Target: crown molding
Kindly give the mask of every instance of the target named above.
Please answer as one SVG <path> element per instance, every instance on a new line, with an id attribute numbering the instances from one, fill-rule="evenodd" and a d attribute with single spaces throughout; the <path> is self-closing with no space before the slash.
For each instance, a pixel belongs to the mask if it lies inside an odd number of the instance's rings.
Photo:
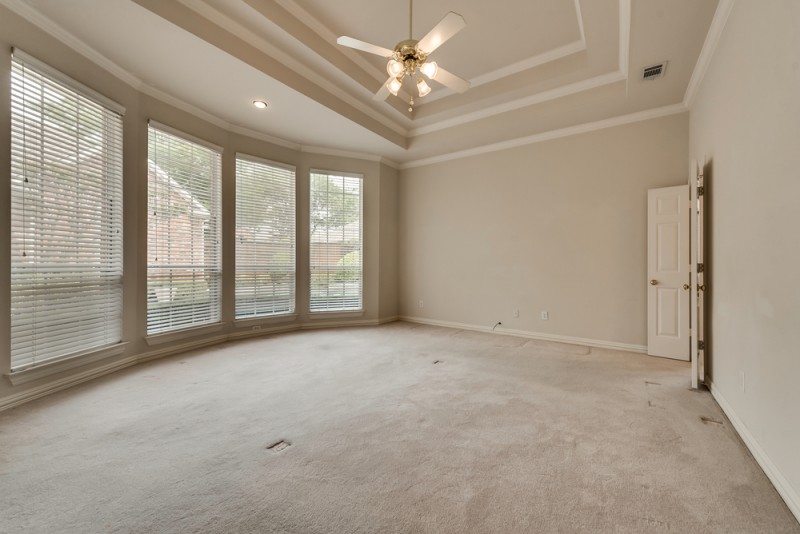
<path id="1" fill-rule="evenodd" d="M 88 59 L 135 89 L 140 89 L 144 84 L 140 79 L 118 65 L 83 41 L 66 30 L 30 5 L 21 0 L 0 0 L 0 4 L 6 7 L 46 33 Z"/>
<path id="2" fill-rule="evenodd" d="M 323 155 L 369 161 L 381 163 L 396 169 L 400 169 L 400 164 L 382 156 L 373 154 L 349 151 L 315 146 L 304 145 L 300 147 L 300 152 L 305 153 Z"/>
<path id="3" fill-rule="evenodd" d="M 687 112 L 688 108 L 682 103 L 670 105 L 574 126 L 550 131 L 505 141 L 407 162 L 400 164 L 401 170 L 435 164 L 464 158 L 477 155 L 500 151 L 594 131 L 667 116 Z"/>
<path id="4" fill-rule="evenodd" d="M 631 24 L 631 0 L 619 0 L 619 38 L 618 71 L 577 82 L 501 104 L 493 106 L 410 130 L 408 134 L 409 139 L 418 136 L 489 117 L 493 115 L 552 100 L 609 84 L 628 80 Z M 565 46 L 482 76 L 470 81 L 474 86 L 481 85 L 508 75 L 576 53 L 586 48 L 582 14 L 579 0 L 574 0 L 580 28 L 581 40 Z M 442 96 L 430 99 L 429 102 L 448 95 L 447 91 Z M 501 76 L 496 74 L 506 69 L 511 69 Z M 482 82 L 483 76 L 493 77 Z"/>
<path id="5" fill-rule="evenodd" d="M 191 2 L 184 0 L 178 0 L 186 7 L 234 35 L 238 36 L 254 47 L 284 64 L 304 78 L 321 87 L 325 87 L 333 95 L 399 134 L 405 136 L 409 135 L 407 129 L 341 88 L 338 83 L 329 79 L 261 37 L 241 24 L 205 2 Z M 308 26 L 308 20 L 300 18 L 300 20 Z M 379 78 L 381 82 L 385 81 Z"/>
<path id="6" fill-rule="evenodd" d="M 488 107 L 450 119 L 437 122 L 430 125 L 414 129 L 409 132 L 409 137 L 415 137 L 490 117 L 502 113 L 560 98 L 625 80 L 626 76 L 617 70 L 609 73 L 552 89 L 511 101 Z"/>
<path id="7" fill-rule="evenodd" d="M 705 76 L 716 48 L 725 28 L 728 19 L 734 4 L 736 0 L 719 0 L 719 2 L 705 40 L 686 90 L 683 101 L 684 105 L 688 108 L 692 106 L 700 85 Z"/>

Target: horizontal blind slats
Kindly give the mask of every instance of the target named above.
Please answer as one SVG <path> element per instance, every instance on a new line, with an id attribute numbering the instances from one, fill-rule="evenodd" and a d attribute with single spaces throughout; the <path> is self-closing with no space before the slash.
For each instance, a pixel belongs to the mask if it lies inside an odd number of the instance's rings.
<path id="1" fill-rule="evenodd" d="M 52 76 L 54 71 L 23 54 L 15 53 L 12 59 L 11 94 L 11 369 L 27 368 L 119 342 L 121 338 L 122 301 L 122 122 L 117 105 L 70 82 L 66 76 Z"/>
<path id="2" fill-rule="evenodd" d="M 296 177 L 294 168 L 245 155 L 237 155 L 236 170 L 235 318 L 251 318 L 293 313 L 295 308 L 295 265 Z"/>
<path id="3" fill-rule="evenodd" d="M 195 142 L 151 121 L 148 131 L 148 251 L 147 260 L 147 334 L 155 334 L 220 321 L 221 264 L 220 221 L 221 155 L 218 151 Z"/>
<path id="4" fill-rule="evenodd" d="M 310 189 L 310 296 L 310 311 L 315 312 L 357 310 L 363 307 L 362 226 L 362 197 L 363 179 L 358 176 L 312 171 Z"/>

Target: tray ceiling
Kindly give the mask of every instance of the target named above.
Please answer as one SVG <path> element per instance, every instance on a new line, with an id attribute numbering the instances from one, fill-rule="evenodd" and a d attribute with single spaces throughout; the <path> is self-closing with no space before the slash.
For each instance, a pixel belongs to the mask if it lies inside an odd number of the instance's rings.
<path id="1" fill-rule="evenodd" d="M 388 76 L 381 58 L 335 45 L 336 36 L 345 35 L 390 48 L 408 36 L 408 2 L 381 0 L 61 0 L 0 0 L 7 6 L 140 89 L 243 132 L 254 132 L 292 146 L 365 153 L 405 164 L 538 135 L 595 121 L 681 104 L 716 8 L 717 0 L 539 0 L 535 2 L 418 0 L 414 5 L 413 34 L 418 40 L 450 10 L 463 15 L 468 26 L 430 56 L 446 69 L 472 82 L 471 90 L 459 95 L 434 82 L 432 94 L 415 100 L 414 112 L 408 113 L 407 92 L 378 103 L 371 98 Z M 642 68 L 668 60 L 666 75 L 655 82 L 641 80 Z M 255 97 L 269 100 L 270 110 L 260 113 L 249 104 Z"/>

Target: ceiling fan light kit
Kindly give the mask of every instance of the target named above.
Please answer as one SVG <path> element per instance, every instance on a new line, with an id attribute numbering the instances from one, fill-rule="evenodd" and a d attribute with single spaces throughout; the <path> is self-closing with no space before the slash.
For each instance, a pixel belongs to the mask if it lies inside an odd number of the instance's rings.
<path id="1" fill-rule="evenodd" d="M 462 94 L 471 86 L 468 82 L 440 68 L 436 62 L 427 60 L 429 55 L 445 42 L 465 27 L 466 23 L 461 15 L 453 12 L 448 13 L 428 34 L 419 41 L 412 38 L 413 0 L 409 1 L 409 39 L 399 42 L 392 50 L 344 36 L 337 38 L 338 44 L 382 56 L 388 59 L 386 68 L 389 78 L 375 95 L 375 100 L 383 100 L 390 94 L 397 96 L 405 78 L 415 80 L 419 97 L 423 97 L 430 93 L 432 89 L 425 79 L 434 80 Z M 409 111 L 413 110 L 413 95 L 409 100 Z"/>

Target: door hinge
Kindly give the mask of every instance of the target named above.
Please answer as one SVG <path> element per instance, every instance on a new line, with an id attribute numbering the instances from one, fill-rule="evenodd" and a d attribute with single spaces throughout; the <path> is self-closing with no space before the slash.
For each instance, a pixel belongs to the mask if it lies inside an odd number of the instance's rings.
<path id="1" fill-rule="evenodd" d="M 697 273 L 703 273 L 704 271 L 704 263 L 698 263 L 697 266 Z"/>
<path id="2" fill-rule="evenodd" d="M 705 350 L 705 342 L 702 340 L 698 340 L 698 350 Z"/>
<path id="3" fill-rule="evenodd" d="M 704 186 L 698 186 L 697 189 L 697 196 L 699 197 L 704 195 Z"/>

